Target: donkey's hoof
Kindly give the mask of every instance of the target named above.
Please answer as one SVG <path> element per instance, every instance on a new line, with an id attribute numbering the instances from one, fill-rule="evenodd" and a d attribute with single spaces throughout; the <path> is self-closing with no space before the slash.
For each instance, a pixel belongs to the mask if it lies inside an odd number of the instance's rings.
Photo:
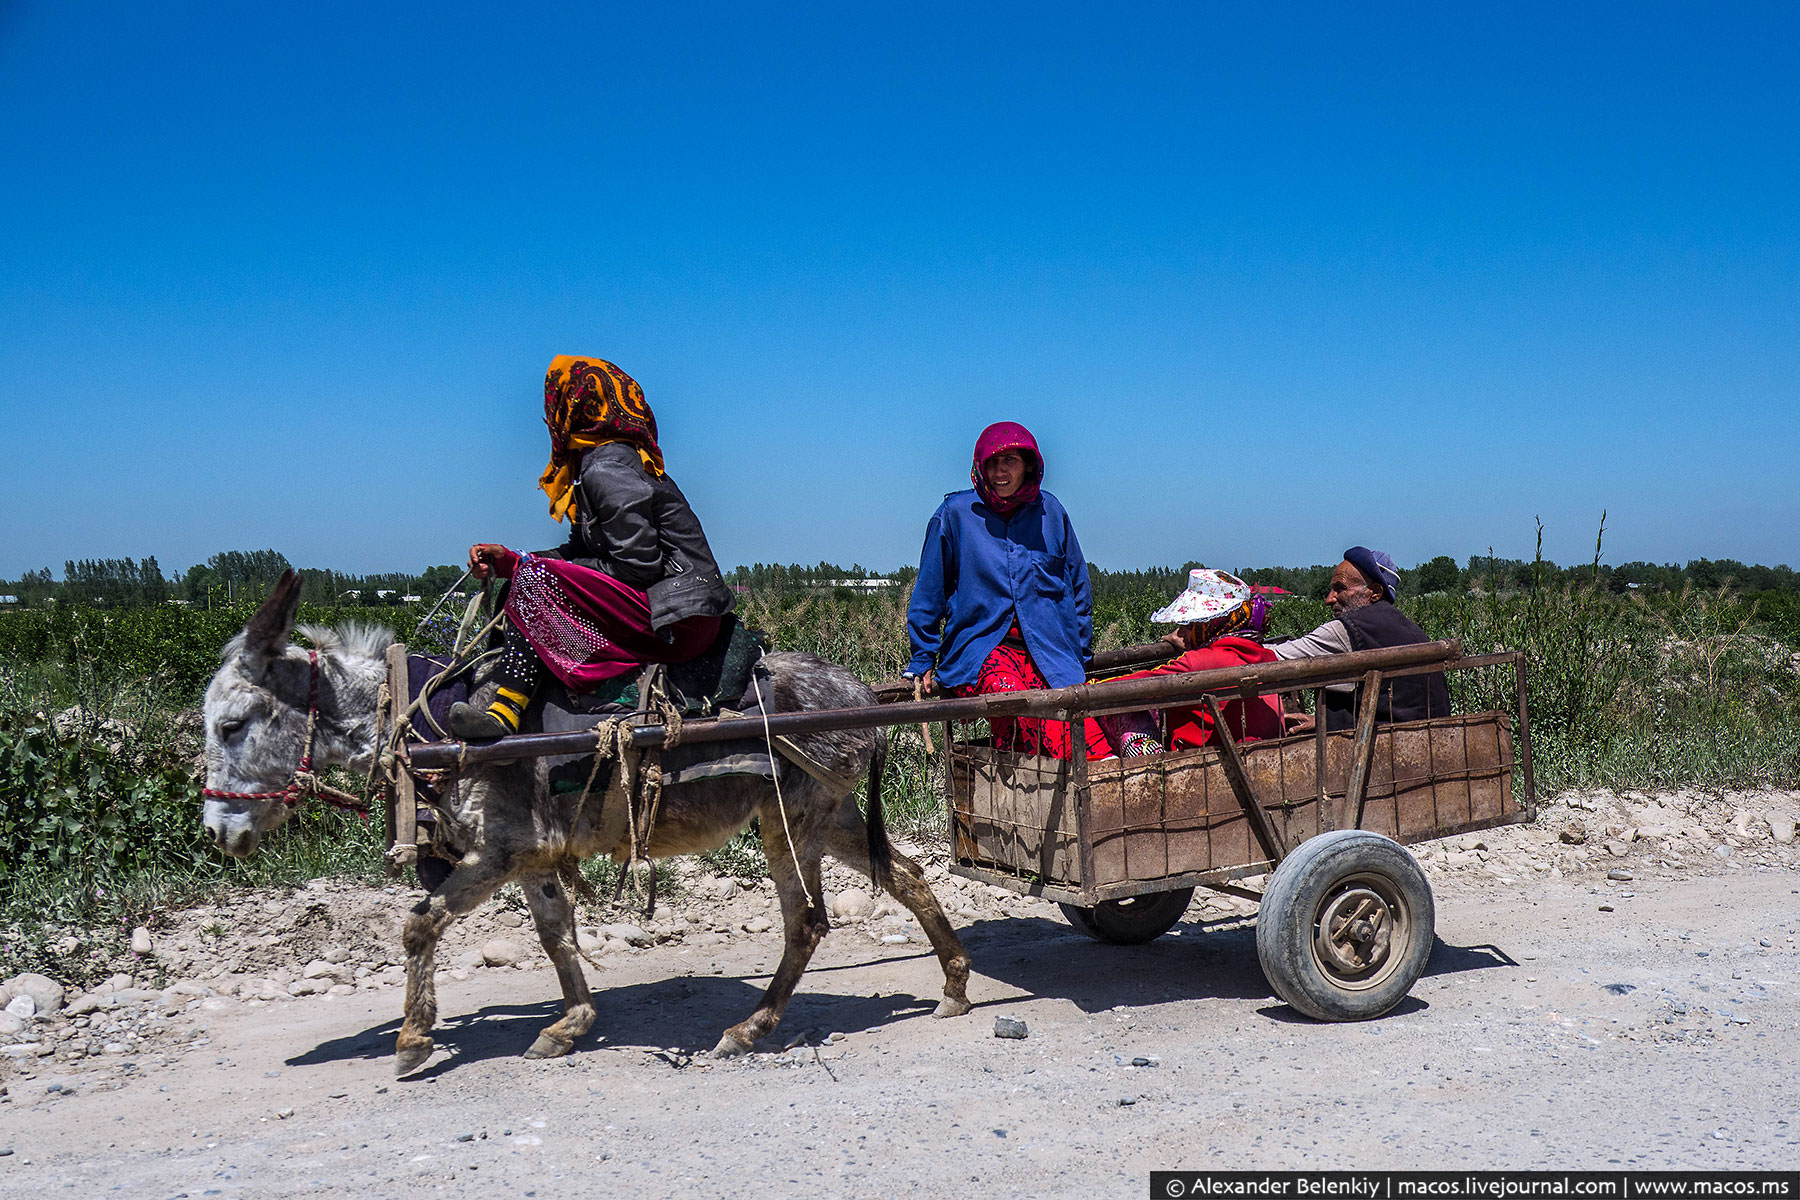
<path id="1" fill-rule="evenodd" d="M 395 1073 L 397 1077 L 403 1077 L 420 1068 L 429 1060 L 435 1051 L 435 1044 L 428 1040 L 420 1044 L 415 1044 L 397 1048 L 395 1059 Z"/>
<path id="2" fill-rule="evenodd" d="M 542 1059 L 560 1057 L 569 1054 L 573 1048 L 573 1043 L 558 1040 L 546 1034 L 540 1034 L 523 1056 L 528 1059 Z"/>
<path id="3" fill-rule="evenodd" d="M 751 1050 L 751 1046 L 736 1039 L 728 1031 L 720 1040 L 711 1053 L 714 1058 L 727 1059 L 738 1057 L 747 1053 Z"/>
<path id="4" fill-rule="evenodd" d="M 966 998 L 945 996 L 938 1004 L 933 1014 L 934 1018 L 950 1018 L 963 1015 L 971 1011 L 971 1004 Z"/>

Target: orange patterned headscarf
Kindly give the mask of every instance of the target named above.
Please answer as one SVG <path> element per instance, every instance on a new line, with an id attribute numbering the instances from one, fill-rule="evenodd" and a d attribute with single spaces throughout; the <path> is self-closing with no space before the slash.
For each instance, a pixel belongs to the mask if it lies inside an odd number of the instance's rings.
<path id="1" fill-rule="evenodd" d="M 557 521 L 565 520 L 575 501 L 574 483 L 582 451 L 613 441 L 632 444 L 648 472 L 659 479 L 664 473 L 663 457 L 657 442 L 656 420 L 638 383 L 613 363 L 587 356 L 556 356 L 550 365 L 545 378 L 545 422 L 551 437 L 552 455 L 538 485 L 550 497 L 550 513 Z"/>

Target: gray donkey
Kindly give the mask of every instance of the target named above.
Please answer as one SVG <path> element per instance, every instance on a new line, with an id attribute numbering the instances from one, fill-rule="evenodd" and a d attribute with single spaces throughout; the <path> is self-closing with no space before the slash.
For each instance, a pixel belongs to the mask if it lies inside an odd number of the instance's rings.
<path id="1" fill-rule="evenodd" d="M 968 956 L 915 863 L 889 846 L 881 826 L 879 781 L 887 750 L 883 731 L 863 729 L 797 735 L 799 747 L 842 779 L 868 778 L 870 819 L 866 825 L 853 797 L 797 770 L 782 770 L 781 804 L 768 780 L 743 776 L 702 779 L 665 788 L 649 851 L 653 858 L 711 850 L 758 817 L 765 855 L 779 896 L 785 931 L 783 957 L 760 1003 L 746 1020 L 726 1030 L 712 1053 L 723 1058 L 742 1054 L 775 1028 L 810 957 L 829 925 L 822 903 L 820 864 L 823 852 L 872 877 L 914 913 L 938 954 L 946 981 L 936 1017 L 967 1013 Z M 239 636 L 227 645 L 205 696 L 207 831 L 223 853 L 243 858 L 293 813 L 292 795 L 282 792 L 302 768 L 310 727 L 312 766 L 367 770 L 375 750 L 377 703 L 391 631 L 355 626 L 339 631 L 304 626 L 314 652 L 290 644 L 301 587 L 289 571 Z M 566 1055 L 595 1020 L 594 1004 L 579 963 L 571 902 L 557 874 L 567 854 L 613 853 L 619 847 L 601 844 L 598 796 L 577 808 L 579 794 L 552 795 L 541 759 L 519 763 L 471 767 L 447 786 L 440 831 L 462 855 L 446 879 L 412 909 L 404 930 L 407 971 L 405 1013 L 396 1046 L 397 1074 L 408 1074 L 430 1059 L 435 1018 L 434 951 L 443 931 L 512 880 L 521 882 L 540 940 L 560 979 L 566 1012 L 537 1036 L 526 1057 Z M 876 701 L 868 686 L 842 667 L 801 652 L 767 654 L 778 711 L 866 706 Z"/>

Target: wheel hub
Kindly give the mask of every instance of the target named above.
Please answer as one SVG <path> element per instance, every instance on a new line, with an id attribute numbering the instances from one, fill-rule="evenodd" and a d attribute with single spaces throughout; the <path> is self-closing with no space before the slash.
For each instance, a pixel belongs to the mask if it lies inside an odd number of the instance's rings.
<path id="1" fill-rule="evenodd" d="M 1371 888 L 1355 886 L 1338 893 L 1321 908 L 1315 927 L 1315 946 L 1322 964 L 1336 973 L 1352 976 L 1362 976 L 1379 969 L 1389 957 L 1395 916 L 1387 900 Z"/>

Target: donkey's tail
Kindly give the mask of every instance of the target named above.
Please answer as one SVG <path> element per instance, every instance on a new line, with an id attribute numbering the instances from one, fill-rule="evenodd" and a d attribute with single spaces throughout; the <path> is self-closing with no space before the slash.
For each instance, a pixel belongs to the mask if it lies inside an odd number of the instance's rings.
<path id="1" fill-rule="evenodd" d="M 881 796 L 882 781 L 887 763 L 889 747 L 885 731 L 876 731 L 874 751 L 868 775 L 866 823 L 872 884 L 879 889 L 883 880 L 890 877 L 893 863 L 893 852 L 887 836 Z"/>

